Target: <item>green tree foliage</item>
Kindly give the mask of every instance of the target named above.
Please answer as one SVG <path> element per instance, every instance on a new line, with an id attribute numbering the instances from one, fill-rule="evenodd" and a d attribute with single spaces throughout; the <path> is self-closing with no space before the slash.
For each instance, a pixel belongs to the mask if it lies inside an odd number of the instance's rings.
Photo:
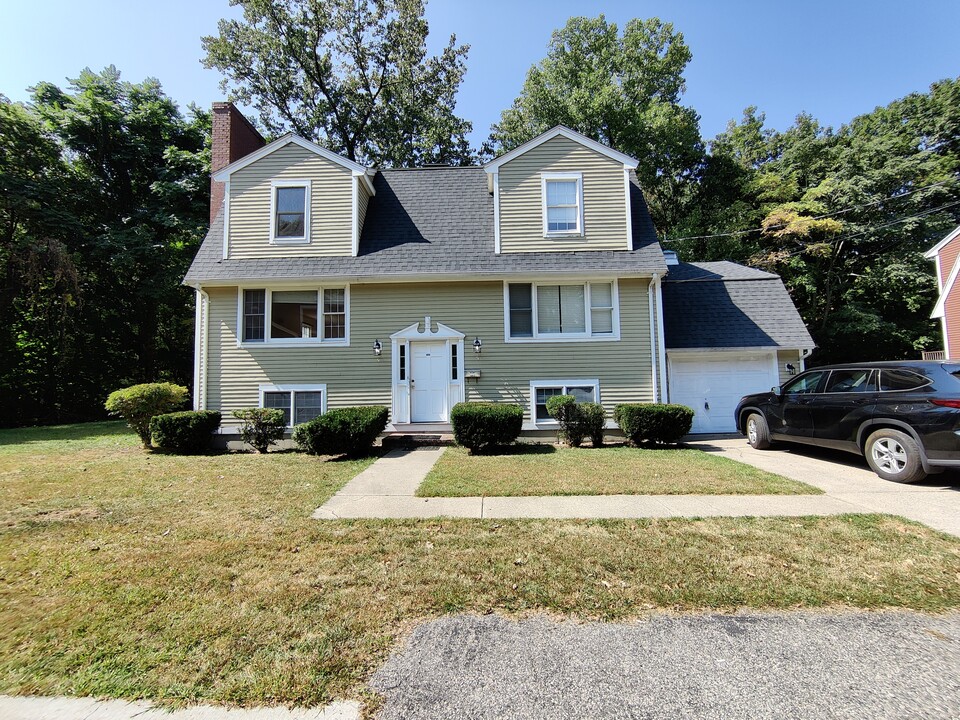
<path id="1" fill-rule="evenodd" d="M 209 131 L 209 116 L 198 112 L 186 119 L 153 78 L 136 85 L 122 80 L 111 66 L 99 74 L 86 70 L 65 90 L 47 82 L 35 86 L 31 104 L 0 102 L 0 263 L 5 280 L 0 295 L 0 392 L 9 405 L 4 421 L 18 424 L 86 419 L 102 415 L 102 399 L 110 387 L 159 379 L 184 381 L 190 377 L 192 338 L 192 294 L 179 284 L 203 236 L 207 219 L 209 150 L 204 147 Z"/>
<path id="2" fill-rule="evenodd" d="M 637 173 L 660 232 L 669 232 L 680 222 L 688 189 L 702 161 L 703 151 L 696 112 L 678 104 L 685 87 L 683 73 L 692 56 L 680 32 L 658 19 L 630 20 L 621 32 L 601 14 L 598 18 L 574 17 L 553 34 L 546 57 L 528 71 L 522 91 L 493 128 L 486 149 L 488 154 L 512 149 L 560 123 L 641 160 Z"/>
<path id="3" fill-rule="evenodd" d="M 819 347 L 815 362 L 916 357 L 920 350 L 939 346 L 939 330 L 929 315 L 937 294 L 933 264 L 921 255 L 960 221 L 960 78 L 935 83 L 927 93 L 915 93 L 861 116 L 834 131 L 804 113 L 783 133 L 766 128 L 763 115 L 748 107 L 741 122 L 732 124 L 712 143 L 683 233 L 706 236 L 674 244 L 688 260 L 733 259 L 781 274 Z"/>
<path id="4" fill-rule="evenodd" d="M 206 67 L 219 69 L 225 76 L 221 87 L 232 98 L 256 108 L 265 127 L 274 134 L 291 130 L 355 161 L 376 165 L 408 167 L 430 163 L 469 164 L 473 158 L 466 136 L 473 126 L 455 114 L 456 94 L 463 77 L 468 46 L 458 46 L 454 35 L 438 56 L 427 56 L 426 41 L 429 32 L 422 0 L 232 0 L 243 7 L 243 20 L 220 20 L 218 35 L 203 38 Z"/>

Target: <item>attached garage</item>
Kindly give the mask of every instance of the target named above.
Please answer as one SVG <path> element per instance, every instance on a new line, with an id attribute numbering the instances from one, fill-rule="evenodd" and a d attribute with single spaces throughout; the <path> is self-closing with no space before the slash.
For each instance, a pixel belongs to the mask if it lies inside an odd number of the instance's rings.
<path id="1" fill-rule="evenodd" d="M 813 341 L 781 281 L 776 275 L 728 262 L 700 263 L 673 263 L 668 261 L 668 274 L 663 283 L 664 336 L 667 358 L 668 402 L 691 406 L 695 414 L 691 432 L 695 434 L 736 432 L 734 412 L 739 399 L 746 394 L 765 391 L 782 383 L 788 375 L 787 360 L 795 372 L 802 369 L 800 359 L 814 348 Z"/>
<path id="2" fill-rule="evenodd" d="M 779 383 L 776 352 L 744 353 L 734 352 L 668 352 L 669 402 L 687 405 L 695 410 L 692 433 L 728 433 L 736 431 L 734 412 L 739 399 L 745 394 L 768 390 Z"/>

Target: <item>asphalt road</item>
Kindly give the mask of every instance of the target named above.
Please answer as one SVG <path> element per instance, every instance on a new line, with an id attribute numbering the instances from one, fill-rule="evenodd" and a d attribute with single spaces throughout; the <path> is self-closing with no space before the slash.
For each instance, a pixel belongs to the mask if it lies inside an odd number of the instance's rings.
<path id="1" fill-rule="evenodd" d="M 558 622 L 543 617 L 517 622 L 494 616 L 460 616 L 423 624 L 374 676 L 371 687 L 386 697 L 378 719 L 546 719 L 575 718 L 726 719 L 927 718 L 938 720 L 960 720 L 960 612 L 938 617 L 904 612 L 857 612 L 661 616 L 628 624 Z"/>

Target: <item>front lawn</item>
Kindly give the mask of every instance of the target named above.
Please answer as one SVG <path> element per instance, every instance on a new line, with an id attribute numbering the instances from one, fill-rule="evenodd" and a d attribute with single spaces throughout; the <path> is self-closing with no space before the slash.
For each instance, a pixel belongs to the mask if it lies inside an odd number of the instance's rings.
<path id="1" fill-rule="evenodd" d="M 545 444 L 519 444 L 490 455 L 471 455 L 464 448 L 448 448 L 417 491 L 417 495 L 426 497 L 443 496 L 465 497 L 486 496 L 595 495 L 628 494 L 714 494 L 737 495 L 780 494 L 822 494 L 820 489 L 740 463 L 694 449 L 642 449 L 623 447 L 585 448 L 560 448 Z"/>
<path id="2" fill-rule="evenodd" d="M 360 696 L 366 679 L 413 622 L 452 612 L 556 613 L 583 618 L 626 619 L 652 612 L 843 606 L 941 611 L 960 606 L 960 540 L 887 515 L 802 518 L 604 521 L 314 521 L 309 513 L 368 462 L 335 462 L 289 453 L 181 458 L 141 452 L 136 438 L 109 425 L 89 429 L 0 432 L 0 693 L 93 695 L 184 702 L 321 704 L 333 697 Z"/>

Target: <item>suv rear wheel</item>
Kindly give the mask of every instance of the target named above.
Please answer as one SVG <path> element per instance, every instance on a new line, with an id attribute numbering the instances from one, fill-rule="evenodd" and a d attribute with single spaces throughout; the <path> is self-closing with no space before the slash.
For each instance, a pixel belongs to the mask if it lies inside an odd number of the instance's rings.
<path id="1" fill-rule="evenodd" d="M 921 463 L 919 447 L 912 437 L 902 431 L 891 429 L 881 429 L 871 434 L 867 439 L 864 450 L 867 462 L 873 471 L 883 479 L 895 482 L 910 483 L 922 480 L 926 475 Z"/>
<path id="2" fill-rule="evenodd" d="M 768 425 L 764 417 L 757 413 L 753 413 L 748 416 L 746 423 L 747 436 L 749 444 L 756 449 L 768 449 L 771 445 Z"/>

